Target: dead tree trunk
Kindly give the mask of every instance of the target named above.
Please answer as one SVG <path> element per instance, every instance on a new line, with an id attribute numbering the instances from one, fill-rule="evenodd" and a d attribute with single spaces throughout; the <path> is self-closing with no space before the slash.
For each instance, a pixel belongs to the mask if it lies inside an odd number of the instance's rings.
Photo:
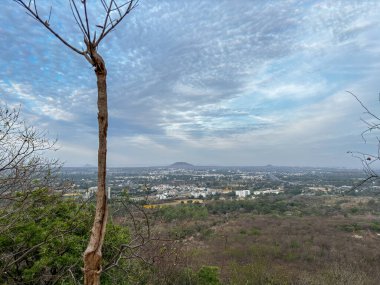
<path id="1" fill-rule="evenodd" d="M 107 71 L 102 57 L 93 49 L 90 54 L 95 67 L 95 73 L 97 77 L 98 98 L 97 102 L 98 108 L 98 122 L 99 134 L 98 157 L 98 186 L 96 197 L 96 210 L 90 238 L 87 248 L 84 253 L 84 285 L 96 285 L 100 284 L 100 274 L 102 270 L 101 266 L 102 254 L 102 248 L 104 240 L 108 215 L 108 209 L 106 191 L 106 165 L 107 143 L 108 116 L 107 97 L 107 82 L 106 84 Z"/>

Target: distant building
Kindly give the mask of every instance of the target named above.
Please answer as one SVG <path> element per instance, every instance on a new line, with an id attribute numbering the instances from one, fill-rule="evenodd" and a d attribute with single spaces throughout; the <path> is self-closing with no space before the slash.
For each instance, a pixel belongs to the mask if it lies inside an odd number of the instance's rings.
<path id="1" fill-rule="evenodd" d="M 256 195 L 272 194 L 278 194 L 284 191 L 281 189 L 264 189 L 266 190 L 262 190 L 254 191 L 253 194 Z"/>
<path id="2" fill-rule="evenodd" d="M 167 195 L 167 193 L 162 193 L 164 194 L 158 194 L 156 195 L 157 199 L 162 200 L 164 200 L 168 198 Z"/>
<path id="3" fill-rule="evenodd" d="M 95 196 L 95 195 L 97 191 L 97 186 L 93 187 L 91 187 L 87 189 L 88 190 L 84 192 L 83 197 L 84 199 L 88 199 L 94 196 Z M 107 198 L 110 199 L 111 199 L 111 189 L 109 186 L 106 191 Z"/>
<path id="4" fill-rule="evenodd" d="M 208 193 L 202 192 L 191 192 L 190 195 L 190 197 L 199 198 L 204 197 L 202 198 L 206 198 L 207 194 Z"/>
<path id="5" fill-rule="evenodd" d="M 251 195 L 250 190 L 239 190 L 235 191 L 236 196 L 241 197 L 239 198 L 244 198 L 250 195 L 250 193 Z"/>
<path id="6" fill-rule="evenodd" d="M 71 192 L 63 194 L 63 197 L 68 198 L 78 198 L 76 197 L 81 196 L 81 194 L 77 192 Z"/>
<path id="7" fill-rule="evenodd" d="M 111 187 L 108 187 L 107 190 L 107 197 L 110 201 L 111 197 Z"/>

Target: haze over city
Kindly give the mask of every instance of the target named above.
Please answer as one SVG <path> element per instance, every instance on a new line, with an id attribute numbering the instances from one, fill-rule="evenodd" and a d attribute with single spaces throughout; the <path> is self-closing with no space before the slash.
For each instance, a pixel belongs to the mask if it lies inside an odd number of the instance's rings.
<path id="1" fill-rule="evenodd" d="M 376 153 L 377 147 L 370 139 L 366 145 L 360 135 L 366 126 L 360 120 L 364 110 L 347 90 L 356 94 L 364 103 L 375 111 L 379 108 L 380 44 L 380 1 L 254 1 L 250 0 L 214 1 L 142 0 L 123 25 L 114 30 L 111 40 L 106 40 L 101 48 L 108 67 L 109 111 L 108 165 L 113 166 L 142 166 L 167 165 L 178 160 L 200 165 L 264 165 L 361 167 L 360 162 L 348 155 L 347 150 L 366 150 Z M 96 83 L 92 68 L 83 58 L 74 54 L 29 17 L 11 1 L 0 1 L 0 104 L 21 105 L 22 113 L 30 124 L 49 132 L 51 137 L 57 137 L 59 150 L 50 155 L 58 158 L 68 166 L 96 165 L 97 154 Z M 50 24 L 73 43 L 79 45 L 84 40 L 73 21 L 66 1 L 44 1 L 54 3 Z M 50 14 L 47 9 L 40 14 Z"/>

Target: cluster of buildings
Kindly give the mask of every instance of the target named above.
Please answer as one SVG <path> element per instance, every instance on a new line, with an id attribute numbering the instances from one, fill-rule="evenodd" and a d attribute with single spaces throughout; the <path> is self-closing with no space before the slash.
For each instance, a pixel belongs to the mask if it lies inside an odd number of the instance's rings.
<path id="1" fill-rule="evenodd" d="M 64 197 L 71 198 L 82 198 L 85 200 L 87 200 L 95 196 L 97 191 L 97 186 L 93 187 L 89 187 L 88 189 L 81 189 L 71 192 L 64 194 Z M 110 200 L 111 198 L 111 187 L 107 187 L 106 190 L 106 194 L 108 199 Z"/>
<path id="2" fill-rule="evenodd" d="M 195 186 L 196 185 L 179 185 L 177 186 L 165 184 L 160 185 L 152 186 L 151 190 L 155 193 L 155 198 L 159 200 L 163 200 L 175 198 L 205 198 L 211 195 L 216 195 L 217 190 L 213 190 L 208 188 Z"/>
<path id="3" fill-rule="evenodd" d="M 284 191 L 283 186 L 276 189 L 268 189 L 270 188 L 255 191 L 247 190 L 236 190 L 234 191 L 228 188 L 222 189 L 218 188 L 218 189 L 207 188 L 188 185 L 184 186 L 158 185 L 151 188 L 158 194 L 155 194 L 155 198 L 158 200 L 163 200 L 177 198 L 185 198 L 200 199 L 216 195 L 234 194 L 238 198 L 243 198 L 252 197 L 260 195 L 271 194 L 278 194 Z"/>
<path id="4" fill-rule="evenodd" d="M 181 169 L 177 168 L 114 168 L 108 169 L 107 184 L 107 195 L 108 199 L 115 198 L 127 192 L 134 200 L 143 197 L 152 200 L 189 199 L 202 199 L 216 196 L 221 199 L 251 199 L 263 195 L 275 195 L 286 192 L 303 195 L 327 195 L 346 192 L 350 190 L 352 186 L 347 186 L 359 174 L 341 170 L 298 168 L 293 168 L 265 166 L 265 167 L 235 167 L 228 168 L 222 167 L 216 168 L 212 167 L 188 168 Z M 65 195 L 71 197 L 82 197 L 87 200 L 94 196 L 97 190 L 96 184 L 97 176 L 96 169 L 89 168 L 77 169 L 66 169 L 66 175 L 74 182 L 72 192 Z M 379 186 L 373 184 L 373 188 Z"/>

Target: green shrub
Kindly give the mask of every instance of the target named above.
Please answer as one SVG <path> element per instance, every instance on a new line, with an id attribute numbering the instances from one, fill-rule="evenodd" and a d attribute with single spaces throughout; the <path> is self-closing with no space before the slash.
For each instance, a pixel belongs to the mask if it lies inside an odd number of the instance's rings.
<path id="1" fill-rule="evenodd" d="M 350 232 L 352 233 L 358 231 L 362 229 L 362 227 L 360 227 L 357 223 L 353 223 L 351 224 L 343 225 L 339 226 L 340 229 L 346 232 Z"/>
<path id="2" fill-rule="evenodd" d="M 370 225 L 370 228 L 371 230 L 376 232 L 380 232 L 380 222 L 376 221 L 374 223 L 373 221 Z"/>
<path id="3" fill-rule="evenodd" d="M 77 201 L 64 199 L 46 189 L 37 189 L 25 195 L 20 203 L 16 203 L 11 207 L 2 210 L 0 217 L 1 234 L 0 239 L 0 265 L 3 269 L 0 274 L 0 284 L 70 284 L 74 277 L 78 280 L 82 280 L 82 256 L 86 247 L 92 225 L 94 208 L 92 204 L 81 204 Z M 130 237 L 128 228 L 115 225 L 110 221 L 107 226 L 107 233 L 104 245 L 103 255 L 104 265 L 116 255 L 120 244 L 128 243 Z M 102 279 L 106 285 L 107 275 L 103 274 Z M 23 207 L 21 211 L 17 211 L 19 207 Z"/>
<path id="4" fill-rule="evenodd" d="M 220 285 L 221 283 L 219 277 L 219 267 L 213 266 L 204 266 L 198 271 L 197 275 L 198 279 L 198 284 L 201 285 Z"/>

